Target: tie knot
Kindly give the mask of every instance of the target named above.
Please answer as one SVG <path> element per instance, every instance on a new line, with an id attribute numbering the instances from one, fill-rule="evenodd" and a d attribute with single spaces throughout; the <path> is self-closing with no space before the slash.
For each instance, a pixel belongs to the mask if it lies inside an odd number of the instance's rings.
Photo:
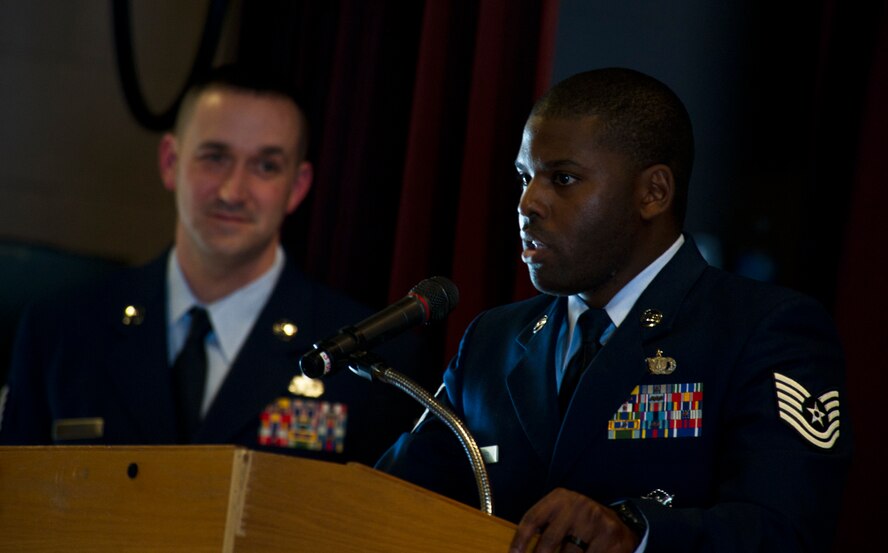
<path id="1" fill-rule="evenodd" d="M 577 328 L 581 334 L 582 342 L 585 343 L 592 341 L 599 343 L 602 335 L 611 324 L 611 320 L 604 309 L 589 308 L 580 315 L 577 321 Z"/>
<path id="2" fill-rule="evenodd" d="M 189 314 L 191 321 L 188 340 L 198 340 L 203 341 L 212 328 L 206 309 L 196 306 L 190 309 Z"/>

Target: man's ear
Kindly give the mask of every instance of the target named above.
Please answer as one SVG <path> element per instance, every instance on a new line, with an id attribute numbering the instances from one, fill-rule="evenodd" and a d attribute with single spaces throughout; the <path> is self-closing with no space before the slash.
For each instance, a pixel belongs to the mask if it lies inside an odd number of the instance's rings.
<path id="1" fill-rule="evenodd" d="M 287 208 L 286 213 L 290 214 L 300 205 L 310 190 L 313 177 L 313 167 L 309 161 L 302 161 L 297 169 L 296 174 L 291 184 L 290 195 L 287 202 Z"/>
<path id="2" fill-rule="evenodd" d="M 177 146 L 177 142 L 175 136 L 170 133 L 166 133 L 161 139 L 158 148 L 158 162 L 160 175 L 165 188 L 171 191 L 175 189 L 176 168 L 178 159 Z"/>
<path id="3" fill-rule="evenodd" d="M 671 168 L 664 164 L 656 164 L 643 171 L 639 176 L 639 210 L 641 217 L 645 220 L 651 220 L 658 216 L 671 210 L 675 195 L 675 181 Z"/>

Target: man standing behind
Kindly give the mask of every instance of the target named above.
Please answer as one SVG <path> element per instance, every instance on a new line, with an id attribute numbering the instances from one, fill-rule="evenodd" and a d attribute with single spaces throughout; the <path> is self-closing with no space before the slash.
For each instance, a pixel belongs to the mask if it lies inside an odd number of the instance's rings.
<path id="1" fill-rule="evenodd" d="M 824 551 L 830 548 L 851 448 L 843 385 L 843 360 L 834 328 L 825 311 L 812 300 L 794 292 L 734 276 L 707 265 L 690 237 L 682 232 L 693 153 L 690 118 L 678 97 L 658 80 L 628 69 L 605 69 L 578 74 L 558 84 L 535 105 L 526 124 L 516 166 L 522 189 L 518 215 L 524 260 L 540 296 L 484 312 L 471 323 L 445 375 L 445 399 L 472 432 L 485 457 L 496 514 L 519 523 L 512 545 L 514 552 L 528 551 L 532 537 L 539 537 L 535 552 L 627 552 Z M 440 422 L 428 418 L 413 433 L 404 435 L 377 464 L 382 469 L 470 504 L 478 500 L 466 457 Z"/>
<path id="2" fill-rule="evenodd" d="M 401 400 L 388 401 L 387 391 L 343 371 L 321 382 L 299 377 L 298 359 L 314 341 L 369 314 L 365 308 L 305 277 L 288 261 L 280 244 L 280 225 L 304 200 L 312 182 L 312 165 L 306 160 L 307 128 L 304 114 L 287 89 L 271 79 L 232 65 L 218 69 L 187 93 L 180 108 L 174 134 L 165 134 L 159 145 L 159 166 L 164 186 L 176 195 L 177 219 L 173 249 L 147 266 L 130 270 L 54 302 L 35 306 L 24 315 L 13 355 L 8 396 L 0 427 L 1 442 L 16 444 L 67 443 L 142 444 L 189 443 L 231 443 L 337 461 L 354 460 L 372 463 L 399 425 L 407 424 L 413 411 Z"/>

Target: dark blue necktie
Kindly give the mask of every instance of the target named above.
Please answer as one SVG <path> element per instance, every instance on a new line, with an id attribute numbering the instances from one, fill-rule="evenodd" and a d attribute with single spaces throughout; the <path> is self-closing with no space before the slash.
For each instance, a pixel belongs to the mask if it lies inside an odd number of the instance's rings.
<path id="1" fill-rule="evenodd" d="M 174 399 L 176 404 L 179 443 L 189 443 L 201 421 L 201 411 L 207 372 L 207 362 L 205 346 L 206 335 L 211 331 L 211 326 L 206 310 L 199 307 L 193 307 L 189 313 L 191 320 L 190 330 L 184 346 L 173 364 Z"/>
<path id="2" fill-rule="evenodd" d="M 604 309 L 596 309 L 590 308 L 581 314 L 578 319 L 574 330 L 575 334 L 579 332 L 582 340 L 580 348 L 570 360 L 564 371 L 559 392 L 559 407 L 562 417 L 566 411 L 582 374 L 590 364 L 601 347 L 600 338 L 611 323 L 609 316 Z"/>

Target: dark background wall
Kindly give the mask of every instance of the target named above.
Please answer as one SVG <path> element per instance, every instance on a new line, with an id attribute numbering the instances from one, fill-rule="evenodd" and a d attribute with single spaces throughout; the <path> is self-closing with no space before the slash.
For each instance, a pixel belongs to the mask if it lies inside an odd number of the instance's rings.
<path id="1" fill-rule="evenodd" d="M 861 117 L 882 4 L 872 2 L 840 7 L 829 2 L 709 2 L 702 0 L 603 2 L 562 0 L 553 76 L 556 80 L 583 69 L 616 65 L 636 68 L 666 82 L 685 100 L 694 122 L 697 154 L 691 188 L 687 229 L 704 237 L 712 262 L 735 272 L 780 283 L 811 293 L 829 305 L 834 303 L 836 269 L 838 265 Z"/>

